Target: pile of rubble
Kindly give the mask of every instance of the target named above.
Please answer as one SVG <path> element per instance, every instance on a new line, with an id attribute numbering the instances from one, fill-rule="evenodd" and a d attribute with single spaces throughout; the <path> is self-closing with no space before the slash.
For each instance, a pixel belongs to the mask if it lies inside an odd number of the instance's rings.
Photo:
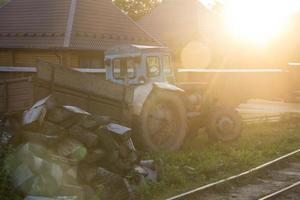
<path id="1" fill-rule="evenodd" d="M 22 131 L 18 136 L 19 139 L 14 158 L 11 164 L 13 169 L 12 177 L 14 185 L 18 191 L 20 191 L 26 200 L 58 199 L 91 200 L 98 200 L 107 199 L 111 200 L 134 199 L 134 194 L 132 185 L 137 183 L 143 179 L 148 178 L 155 181 L 157 175 L 153 161 L 141 161 L 130 137 L 131 129 L 112 122 L 109 118 L 100 116 L 95 116 L 77 107 L 57 105 L 51 97 L 48 97 L 39 101 L 30 109 L 24 113 Z"/>

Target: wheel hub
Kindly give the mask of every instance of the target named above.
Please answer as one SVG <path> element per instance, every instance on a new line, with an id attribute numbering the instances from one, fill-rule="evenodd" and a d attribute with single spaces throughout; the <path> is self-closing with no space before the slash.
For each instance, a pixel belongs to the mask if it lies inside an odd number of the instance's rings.
<path id="1" fill-rule="evenodd" d="M 224 116 L 224 117 L 221 118 L 218 122 L 218 126 L 219 130 L 223 133 L 230 133 L 234 128 L 234 121 L 229 117 Z"/>
<path id="2" fill-rule="evenodd" d="M 148 120 L 148 126 L 151 133 L 152 139 L 154 143 L 158 144 L 162 144 L 167 143 L 171 140 L 173 136 L 176 131 L 176 120 L 174 114 L 167 105 L 157 105 L 155 109 L 154 108 Z"/>

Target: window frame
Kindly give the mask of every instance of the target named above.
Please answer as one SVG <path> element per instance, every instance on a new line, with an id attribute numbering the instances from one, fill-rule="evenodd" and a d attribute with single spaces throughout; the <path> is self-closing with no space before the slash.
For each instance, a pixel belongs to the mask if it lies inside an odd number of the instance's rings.
<path id="1" fill-rule="evenodd" d="M 170 55 L 162 55 L 162 63 L 164 71 L 164 74 L 169 75 L 167 76 L 172 75 L 173 75 L 173 70 L 174 70 L 172 66 L 172 62 L 171 57 Z M 168 69 L 170 69 L 170 72 L 166 72 L 165 69 L 166 69 L 164 63 L 165 65 L 164 60 L 166 56 L 168 59 L 169 65 Z"/>
<path id="2" fill-rule="evenodd" d="M 115 74 L 114 69 L 115 71 L 115 63 L 114 65 L 115 60 L 120 60 L 120 75 L 121 73 L 121 69 L 122 67 L 121 62 L 122 58 L 113 58 L 112 61 L 112 75 L 114 79 L 119 80 L 124 80 L 125 77 L 116 77 Z M 127 78 L 131 80 L 136 78 L 137 75 L 137 71 L 135 66 L 132 68 L 134 69 L 133 76 Z M 126 69 L 128 75 L 128 71 L 127 60 L 129 58 L 124 58 L 126 59 Z"/>
<path id="3" fill-rule="evenodd" d="M 149 55 L 148 57 L 147 55 L 145 62 L 146 60 L 147 75 L 149 78 L 153 78 L 158 77 L 161 75 L 161 61 L 160 56 L 156 55 Z M 158 74 L 154 76 L 155 75 L 149 75 L 151 74 L 148 63 L 148 58 L 157 58 L 158 60 L 158 70 L 159 68 Z"/>

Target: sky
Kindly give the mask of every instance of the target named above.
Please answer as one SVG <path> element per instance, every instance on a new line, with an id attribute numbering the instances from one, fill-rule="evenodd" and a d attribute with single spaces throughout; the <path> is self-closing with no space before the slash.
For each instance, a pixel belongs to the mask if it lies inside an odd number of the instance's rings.
<path id="1" fill-rule="evenodd" d="M 251 41 L 265 45 L 274 38 L 279 36 L 286 29 L 293 14 L 300 11 L 300 0 L 217 0 L 224 4 L 224 9 L 221 15 L 224 17 L 226 23 L 228 28 L 235 36 L 235 37 L 245 41 Z M 214 0 L 198 0 L 208 7 L 209 7 L 216 1 Z"/>

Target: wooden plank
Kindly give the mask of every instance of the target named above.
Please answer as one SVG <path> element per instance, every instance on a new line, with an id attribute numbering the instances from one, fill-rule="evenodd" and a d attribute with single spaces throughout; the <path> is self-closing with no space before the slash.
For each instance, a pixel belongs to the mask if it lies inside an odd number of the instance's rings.
<path id="1" fill-rule="evenodd" d="M 53 91 L 55 93 L 62 94 L 60 93 L 71 95 L 75 97 L 81 98 L 85 100 L 86 102 L 89 99 L 99 102 L 102 102 L 108 105 L 112 105 L 117 107 L 121 107 L 121 105 L 122 101 L 114 100 L 107 98 L 99 96 L 94 95 L 90 95 L 85 92 L 82 92 L 70 89 L 69 88 L 59 87 L 54 86 Z M 46 97 L 45 96 L 49 95 L 50 87 L 50 86 L 39 81 L 38 83 L 35 83 L 35 91 L 39 91 L 34 93 L 40 93 L 44 92 L 44 95 L 37 95 L 41 97 L 38 98 Z"/>
<path id="2" fill-rule="evenodd" d="M 122 113 L 122 102 L 120 101 L 110 99 L 97 96 L 89 95 L 85 93 L 61 87 L 54 87 L 52 94 L 58 102 L 58 103 L 77 106 L 82 108 L 93 114 L 103 115 L 107 115 L 120 122 L 122 121 L 120 113 Z M 50 88 L 49 84 L 45 84 L 40 80 L 35 83 L 35 93 L 39 93 L 38 94 L 38 99 L 36 94 L 35 94 L 36 100 L 40 99 L 48 95 L 49 88 Z"/>
<path id="3" fill-rule="evenodd" d="M 7 72 L 11 72 L 18 73 L 16 72 L 29 73 L 35 73 L 37 72 L 37 68 L 33 67 L 12 67 L 0 66 L 0 72 L 6 73 Z"/>
<path id="4" fill-rule="evenodd" d="M 237 109 L 245 123 L 251 123 L 272 122 L 278 122 L 281 118 L 282 114 L 291 113 L 300 113 L 300 104 L 291 103 L 287 103 L 282 101 L 273 101 L 258 99 L 250 99 L 247 103 L 243 104 L 240 105 Z"/>

